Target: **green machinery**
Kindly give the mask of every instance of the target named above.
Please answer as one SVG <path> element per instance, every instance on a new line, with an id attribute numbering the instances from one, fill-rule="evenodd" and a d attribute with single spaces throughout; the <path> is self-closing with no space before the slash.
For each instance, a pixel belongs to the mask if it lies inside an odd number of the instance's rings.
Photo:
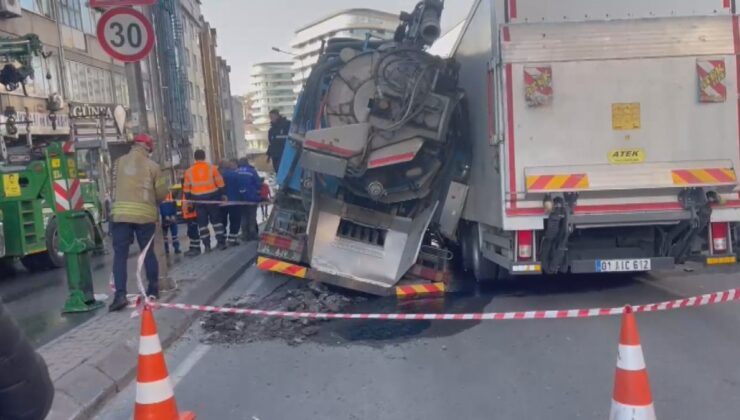
<path id="1" fill-rule="evenodd" d="M 103 305 L 94 300 L 90 262 L 90 253 L 102 246 L 102 236 L 96 226 L 90 207 L 85 205 L 84 186 L 78 177 L 76 161 L 73 150 L 60 143 L 51 143 L 43 151 L 43 158 L 37 158 L 24 165 L 0 165 L 0 258 L 19 258 L 24 265 L 31 270 L 44 270 L 64 265 L 67 272 L 70 294 L 63 312 L 80 312 L 94 309 Z"/>

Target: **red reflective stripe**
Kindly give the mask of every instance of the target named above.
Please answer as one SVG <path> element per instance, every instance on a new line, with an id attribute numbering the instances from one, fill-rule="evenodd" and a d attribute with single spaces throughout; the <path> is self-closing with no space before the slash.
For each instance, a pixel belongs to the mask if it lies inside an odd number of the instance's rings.
<path id="1" fill-rule="evenodd" d="M 508 26 L 504 26 L 502 30 L 503 39 L 505 42 L 509 42 L 511 40 L 510 33 L 510 29 Z"/>
<path id="2" fill-rule="evenodd" d="M 738 140 L 739 150 L 740 152 L 740 83 L 737 82 L 740 81 L 740 19 L 734 14 L 732 18 L 733 34 L 734 49 L 736 60 L 736 85 L 738 97 L 737 101 L 738 136 Z M 730 0 L 724 0 L 729 3 Z M 738 195 L 740 198 L 740 191 Z"/>
<path id="3" fill-rule="evenodd" d="M 723 182 L 734 182 L 735 180 L 733 179 L 726 173 L 720 169 L 706 169 L 705 171 L 718 181 Z"/>
<path id="4" fill-rule="evenodd" d="M 509 3 L 509 15 L 510 19 L 514 19 L 517 18 L 517 0 L 510 0 Z"/>
<path id="5" fill-rule="evenodd" d="M 565 182 L 562 187 L 562 188 L 566 189 L 569 188 L 574 188 L 585 178 L 585 174 L 578 174 L 574 175 L 571 175 Z"/>
<path id="6" fill-rule="evenodd" d="M 676 170 L 672 172 L 681 178 L 685 181 L 690 184 L 698 184 L 703 182 L 689 171 L 687 170 Z"/>
<path id="7" fill-rule="evenodd" d="M 514 128 L 513 79 L 513 73 L 512 64 L 506 64 L 506 90 L 507 112 L 508 138 L 508 155 L 509 177 L 509 186 L 510 200 L 512 207 L 516 207 L 517 196 L 516 189 L 516 168 L 514 144 L 515 129 Z"/>
<path id="8" fill-rule="evenodd" d="M 532 190 L 537 190 L 544 189 L 548 184 L 554 177 L 553 175 L 542 175 L 544 176 L 539 176 L 535 182 L 534 182 L 530 188 Z"/>
<path id="9" fill-rule="evenodd" d="M 307 148 L 325 151 L 334 154 L 345 157 L 351 157 L 357 153 L 353 151 L 348 149 L 341 148 L 330 144 L 321 143 L 313 140 L 306 140 L 304 144 Z"/>
<path id="10" fill-rule="evenodd" d="M 415 153 L 408 152 L 403 154 L 376 159 L 369 162 L 368 166 L 371 168 L 389 164 L 392 163 L 402 162 L 406 162 L 411 160 L 415 157 Z"/>
<path id="11" fill-rule="evenodd" d="M 727 9 L 731 7 L 731 0 L 723 0 L 723 8 L 725 8 Z"/>

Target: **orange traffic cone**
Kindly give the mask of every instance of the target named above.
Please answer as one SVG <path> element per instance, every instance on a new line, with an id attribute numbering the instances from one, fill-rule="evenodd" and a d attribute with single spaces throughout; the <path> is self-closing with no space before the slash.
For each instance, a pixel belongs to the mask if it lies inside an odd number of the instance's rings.
<path id="1" fill-rule="evenodd" d="M 141 318 L 141 333 L 139 347 L 139 354 L 136 389 L 136 400 L 134 420 L 193 420 L 197 417 L 192 412 L 178 413 L 173 390 L 166 365 L 154 318 L 151 309 L 144 307 Z"/>
<path id="2" fill-rule="evenodd" d="M 656 418 L 650 386 L 641 345 L 635 316 L 630 306 L 625 306 L 622 320 L 617 363 L 611 409 L 610 420 L 655 420 Z"/>

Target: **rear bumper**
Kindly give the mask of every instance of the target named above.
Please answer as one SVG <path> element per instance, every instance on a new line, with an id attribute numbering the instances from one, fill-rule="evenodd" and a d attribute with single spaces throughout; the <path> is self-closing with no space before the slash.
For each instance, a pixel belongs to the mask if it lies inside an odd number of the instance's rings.
<path id="1" fill-rule="evenodd" d="M 421 284 L 404 284 L 391 287 L 385 287 L 370 283 L 322 272 L 305 266 L 265 256 L 258 256 L 257 263 L 257 269 L 286 275 L 301 279 L 311 280 L 343 288 L 357 291 L 378 296 L 395 296 L 400 299 L 424 297 L 444 294 L 447 286 L 442 282 L 428 282 Z"/>

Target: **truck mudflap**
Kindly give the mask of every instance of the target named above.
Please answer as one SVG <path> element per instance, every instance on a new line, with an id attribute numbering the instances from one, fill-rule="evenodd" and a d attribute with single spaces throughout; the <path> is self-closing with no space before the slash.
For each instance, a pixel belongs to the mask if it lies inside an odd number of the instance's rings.
<path id="1" fill-rule="evenodd" d="M 343 288 L 379 296 L 395 296 L 401 299 L 443 295 L 447 290 L 446 283 L 441 281 L 431 282 L 418 282 L 408 283 L 404 280 L 401 284 L 391 287 L 385 287 L 370 283 L 363 282 L 324 272 L 301 265 L 265 256 L 259 256 L 256 265 L 258 269 L 307 280 L 311 280 Z M 442 276 L 438 272 L 435 277 Z"/>

